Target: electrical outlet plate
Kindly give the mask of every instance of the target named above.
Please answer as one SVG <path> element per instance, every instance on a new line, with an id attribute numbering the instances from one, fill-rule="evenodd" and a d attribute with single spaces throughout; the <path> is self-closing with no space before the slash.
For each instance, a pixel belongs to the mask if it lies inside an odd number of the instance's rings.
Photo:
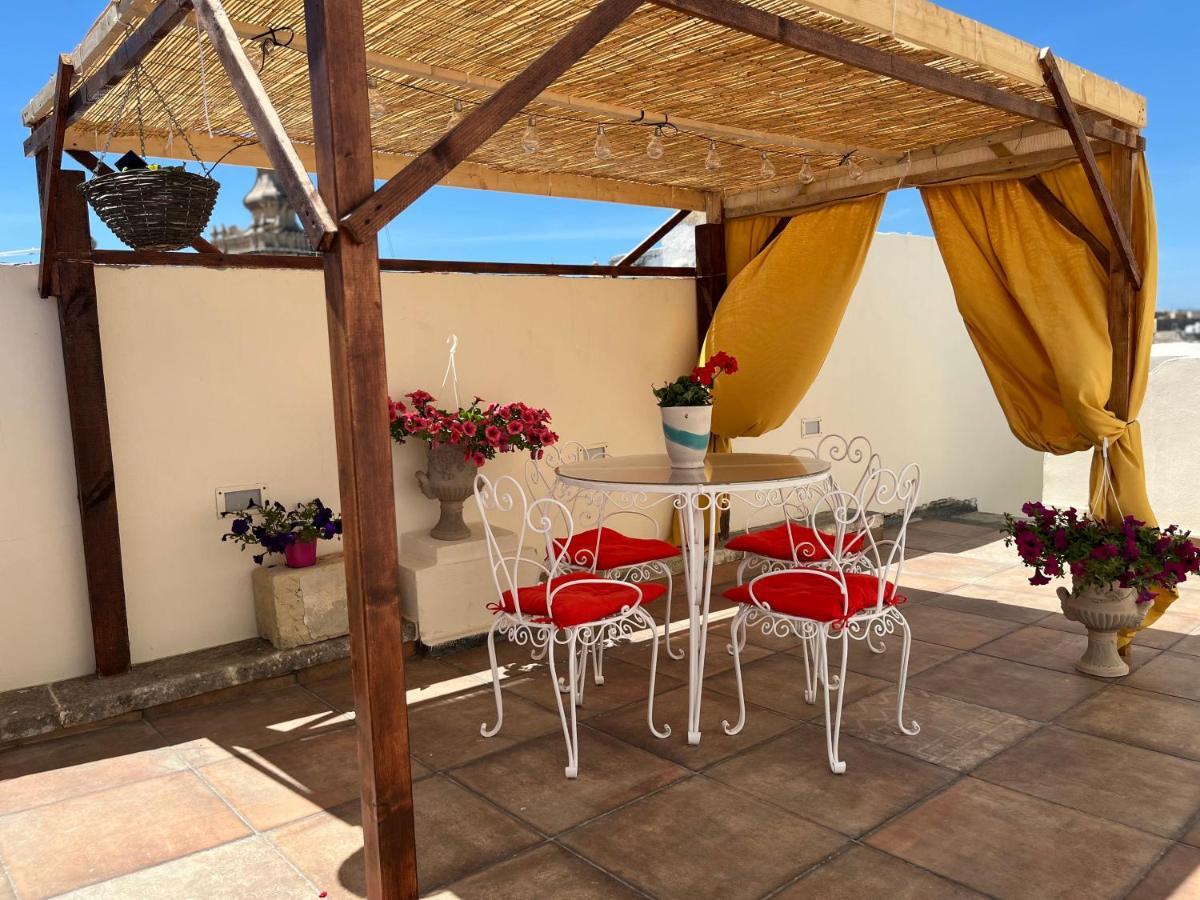
<path id="1" fill-rule="evenodd" d="M 246 510 L 252 502 L 260 506 L 268 492 L 268 486 L 264 483 L 219 487 L 215 489 L 216 517 L 221 518 Z"/>
<path id="2" fill-rule="evenodd" d="M 821 418 L 808 419 L 802 418 L 801 423 L 803 436 L 808 437 L 821 434 Z"/>

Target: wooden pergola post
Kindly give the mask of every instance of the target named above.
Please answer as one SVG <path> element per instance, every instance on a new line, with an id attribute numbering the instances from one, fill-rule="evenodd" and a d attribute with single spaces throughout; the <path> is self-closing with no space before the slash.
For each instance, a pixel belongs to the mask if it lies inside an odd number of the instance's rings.
<path id="1" fill-rule="evenodd" d="M 397 541 L 379 261 L 376 237 L 359 243 L 338 232 L 323 257 L 325 278 L 352 655 L 352 669 L 358 737 L 366 879 L 370 900 L 397 900 L 418 896 Z M 362 0 L 304 0 L 319 188 L 329 210 L 336 219 L 367 200 L 374 191 Z"/>
<path id="2" fill-rule="evenodd" d="M 697 225 L 695 229 L 697 332 L 699 349 L 703 352 L 704 341 L 721 297 L 727 285 L 727 271 L 725 249 L 725 224 L 717 222 Z"/>
<path id="3" fill-rule="evenodd" d="M 1112 361 L 1112 382 L 1108 407 L 1122 422 L 1129 420 L 1138 320 L 1137 288 L 1128 267 L 1119 253 L 1113 252 L 1109 259 L 1108 323 L 1113 356 Z M 1136 152 L 1124 146 L 1113 145 L 1110 156 L 1111 172 L 1111 192 L 1114 210 L 1126 234 L 1132 234 Z"/>

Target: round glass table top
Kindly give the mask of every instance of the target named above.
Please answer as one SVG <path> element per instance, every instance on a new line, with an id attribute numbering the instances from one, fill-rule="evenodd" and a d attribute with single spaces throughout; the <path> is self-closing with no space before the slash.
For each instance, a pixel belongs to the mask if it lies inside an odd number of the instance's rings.
<path id="1" fill-rule="evenodd" d="M 642 487 L 728 487 L 779 482 L 801 483 L 823 477 L 830 469 L 829 463 L 822 460 L 802 459 L 786 454 L 743 453 L 709 454 L 702 468 L 685 469 L 671 467 L 668 456 L 664 453 L 630 456 L 616 456 L 565 464 L 555 469 L 559 478 L 578 484 L 593 483 L 597 485 L 634 485 Z"/>

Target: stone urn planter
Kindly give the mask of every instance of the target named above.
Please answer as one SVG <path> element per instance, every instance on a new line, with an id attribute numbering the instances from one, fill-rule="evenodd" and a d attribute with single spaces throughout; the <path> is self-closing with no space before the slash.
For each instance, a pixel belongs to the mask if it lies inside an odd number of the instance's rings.
<path id="1" fill-rule="evenodd" d="M 1120 657 L 1117 648 L 1117 635 L 1120 630 L 1135 628 L 1141 623 L 1150 604 L 1138 604 L 1136 600 L 1137 592 L 1133 589 L 1122 589 L 1114 585 L 1104 589 L 1086 588 L 1077 596 L 1063 587 L 1057 589 L 1063 613 L 1070 620 L 1083 624 L 1088 630 L 1088 645 L 1084 654 L 1075 664 L 1075 668 L 1082 673 L 1103 677 L 1120 677 L 1129 673 L 1129 667 Z"/>
<path id="2" fill-rule="evenodd" d="M 672 468 L 703 468 L 711 433 L 712 405 L 680 406 L 660 407 L 665 445 Z"/>
<path id="3" fill-rule="evenodd" d="M 469 539 L 472 533 L 463 518 L 463 504 L 473 493 L 475 479 L 478 469 L 474 463 L 465 459 L 461 448 L 453 445 L 428 446 L 427 469 L 414 473 L 422 493 L 428 498 L 438 500 L 440 504 L 440 518 L 429 534 L 436 539 L 446 541 L 456 541 Z"/>

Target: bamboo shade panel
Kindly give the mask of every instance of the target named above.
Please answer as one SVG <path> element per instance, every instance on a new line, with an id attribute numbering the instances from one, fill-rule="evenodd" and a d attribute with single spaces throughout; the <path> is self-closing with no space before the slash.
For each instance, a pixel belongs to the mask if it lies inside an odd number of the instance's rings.
<path id="1" fill-rule="evenodd" d="M 644 5 L 553 85 L 555 92 L 579 98 L 797 138 L 904 153 L 1023 124 L 1011 115 L 787 48 L 652 5 Z M 763 183 L 761 152 L 767 152 L 780 179 L 799 172 L 806 155 L 816 171 L 839 165 L 839 156 L 808 154 L 798 148 L 744 140 L 717 144 L 722 167 L 707 170 L 708 136 L 664 131 L 665 154 L 655 161 L 644 152 L 653 128 L 535 102 L 472 155 L 469 161 L 505 172 L 559 172 L 710 191 L 746 189 Z M 506 82 L 517 74 L 594 5 L 590 0 L 364 0 L 368 50 Z M 252 142 L 254 133 L 206 38 L 200 45 L 190 18 L 150 53 L 145 68 L 179 121 L 190 132 Z M 383 70 L 372 70 L 385 111 L 372 120 L 375 150 L 407 156 L 422 152 L 445 132 L 455 97 L 469 110 L 489 93 Z M 813 10 L 793 0 L 754 0 L 752 5 L 826 31 L 1040 101 L 1048 101 L 1047 92 L 974 65 L 909 45 L 890 36 Z M 293 142 L 313 143 L 306 55 L 295 48 L 274 47 L 260 76 Z M 303 37 L 303 0 L 227 0 L 225 7 L 234 21 L 290 28 Z M 123 86 L 119 86 L 91 108 L 75 128 L 101 149 L 120 103 Z M 168 117 L 145 87 L 141 96 L 147 134 L 166 137 Z M 131 102 L 112 145 L 115 154 L 137 147 L 137 127 Z M 530 155 L 520 146 L 527 115 L 537 116 L 541 150 Z M 593 151 L 598 124 L 604 124 L 614 152 L 610 159 L 597 159 Z M 864 151 L 856 156 L 864 169 L 880 164 Z M 187 157 L 182 137 L 173 137 L 174 155 Z M 262 58 L 258 45 L 244 43 L 252 61 Z"/>

